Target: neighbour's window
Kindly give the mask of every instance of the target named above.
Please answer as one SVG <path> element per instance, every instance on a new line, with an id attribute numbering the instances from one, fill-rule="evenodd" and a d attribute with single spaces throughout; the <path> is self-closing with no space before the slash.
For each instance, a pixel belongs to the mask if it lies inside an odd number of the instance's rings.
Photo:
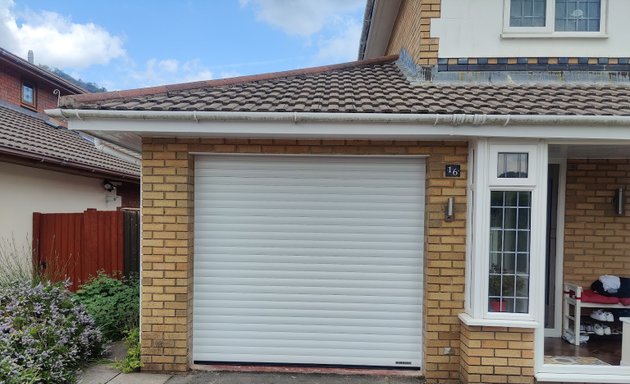
<path id="1" fill-rule="evenodd" d="M 22 83 L 21 94 L 21 103 L 30 106 L 35 107 L 36 103 L 36 93 L 35 88 L 32 83 L 28 82 L 24 82 Z"/>
<path id="2" fill-rule="evenodd" d="M 544 27 L 546 24 L 546 0 L 511 0 L 510 13 L 510 27 Z"/>
<path id="3" fill-rule="evenodd" d="M 555 31 L 590 31 L 600 32 L 601 8 L 601 0 L 556 0 L 555 23 Z"/>
<path id="4" fill-rule="evenodd" d="M 490 196 L 491 200 L 490 209 L 489 277 L 488 284 L 488 312 L 529 313 L 529 284 L 530 250 L 531 208 L 531 191 L 492 191 Z"/>

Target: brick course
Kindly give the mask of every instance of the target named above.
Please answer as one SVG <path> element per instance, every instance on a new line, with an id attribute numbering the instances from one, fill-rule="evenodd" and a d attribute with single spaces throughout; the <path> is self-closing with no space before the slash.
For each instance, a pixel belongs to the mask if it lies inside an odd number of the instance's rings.
<path id="1" fill-rule="evenodd" d="M 630 271 L 630 216 L 615 216 L 612 201 L 616 189 L 620 187 L 627 188 L 630 184 L 630 160 L 569 160 L 567 165 L 566 204 L 564 246 L 564 281 L 577 283 L 587 287 L 602 274 L 619 274 L 624 275 L 623 271 Z"/>
<path id="2" fill-rule="evenodd" d="M 453 383 L 459 382 L 459 368 L 460 326 L 457 316 L 464 308 L 466 188 L 468 147 L 466 142 L 415 142 L 351 140 L 249 139 L 226 139 L 214 138 L 186 139 L 144 138 L 143 143 L 143 170 L 142 317 L 142 360 L 146 371 L 186 371 L 190 366 L 192 309 L 193 263 L 193 171 L 194 160 L 190 152 L 227 153 L 386 155 L 427 155 L 425 254 L 424 367 L 428 382 Z M 455 197 L 456 219 L 451 222 L 444 221 L 444 207 L 447 197 Z M 462 167 L 461 178 L 444 178 L 444 171 L 446 163 L 459 163 Z M 444 347 L 452 347 L 454 354 L 443 355 Z"/>

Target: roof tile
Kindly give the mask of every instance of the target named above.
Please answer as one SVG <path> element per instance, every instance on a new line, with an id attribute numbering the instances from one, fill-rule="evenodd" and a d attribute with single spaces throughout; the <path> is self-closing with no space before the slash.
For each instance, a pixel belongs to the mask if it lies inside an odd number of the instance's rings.
<path id="1" fill-rule="evenodd" d="M 48 123 L 45 117 L 38 114 L 21 112 L 14 107 L 1 102 L 0 107 L 0 152 L 10 152 L 17 156 L 25 156 L 29 157 L 38 156 L 63 162 L 69 167 L 88 167 L 97 172 L 138 179 L 140 174 L 138 166 L 97 150 L 94 145 L 81 137 L 77 132 L 71 131 L 64 127 L 57 127 Z"/>

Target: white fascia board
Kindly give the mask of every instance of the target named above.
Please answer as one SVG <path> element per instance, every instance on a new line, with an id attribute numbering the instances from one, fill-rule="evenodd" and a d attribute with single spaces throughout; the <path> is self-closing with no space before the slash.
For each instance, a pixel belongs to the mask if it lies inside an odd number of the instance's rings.
<path id="1" fill-rule="evenodd" d="M 371 22 L 363 55 L 363 59 L 367 59 L 379 57 L 385 55 L 394 25 L 397 18 L 401 0 L 376 0 L 374 6 Z"/>
<path id="2" fill-rule="evenodd" d="M 478 137 L 493 138 L 514 138 L 560 140 L 595 140 L 630 141 L 630 116 L 557 116 L 535 115 L 472 115 L 355 113 L 267 112 L 126 111 L 96 110 L 66 110 L 57 109 L 46 111 L 49 115 L 68 118 L 70 129 L 102 133 L 99 137 L 110 132 L 119 136 L 123 133 L 131 133 L 142 136 L 186 137 L 198 136 L 251 137 L 294 137 L 404 139 L 466 139 Z"/>
<path id="3" fill-rule="evenodd" d="M 540 126 L 528 125 L 460 125 L 456 126 L 450 125 L 404 122 L 317 122 L 249 121 L 245 122 L 229 121 L 153 120 L 113 119 L 88 119 L 84 120 L 70 120 L 69 129 L 84 131 L 119 132 L 130 132 L 145 136 L 214 136 L 237 137 L 247 136 L 254 137 L 327 137 L 418 139 L 426 138 L 463 139 L 475 137 L 502 138 L 519 138 L 565 140 L 630 140 L 630 127 L 615 125 L 606 126 L 600 125 L 570 125 L 554 126 L 545 124 Z"/>

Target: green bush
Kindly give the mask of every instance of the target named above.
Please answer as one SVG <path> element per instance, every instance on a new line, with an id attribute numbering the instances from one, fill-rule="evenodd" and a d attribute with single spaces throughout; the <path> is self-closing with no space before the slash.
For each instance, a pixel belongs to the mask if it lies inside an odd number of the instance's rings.
<path id="1" fill-rule="evenodd" d="M 0 383 L 11 384 L 59 384 L 74 383 L 79 366 L 88 359 L 99 355 L 102 350 L 102 338 L 100 332 L 85 309 L 62 284 L 42 283 L 32 286 L 32 282 L 21 282 L 0 289 Z"/>
<path id="2" fill-rule="evenodd" d="M 139 291 L 139 282 L 137 278 L 118 280 L 104 274 L 100 274 L 81 287 L 76 294 L 79 301 L 84 304 L 87 310 L 94 319 L 96 324 L 100 329 L 106 339 L 111 340 L 118 340 L 122 339 L 127 331 L 138 327 L 140 298 Z"/>
<path id="3" fill-rule="evenodd" d="M 139 328 L 135 328 L 127 332 L 125 339 L 125 344 L 127 348 L 127 353 L 125 359 L 115 362 L 115 367 L 125 373 L 130 373 L 142 367 L 142 364 L 140 358 L 141 353 L 139 338 Z"/>

